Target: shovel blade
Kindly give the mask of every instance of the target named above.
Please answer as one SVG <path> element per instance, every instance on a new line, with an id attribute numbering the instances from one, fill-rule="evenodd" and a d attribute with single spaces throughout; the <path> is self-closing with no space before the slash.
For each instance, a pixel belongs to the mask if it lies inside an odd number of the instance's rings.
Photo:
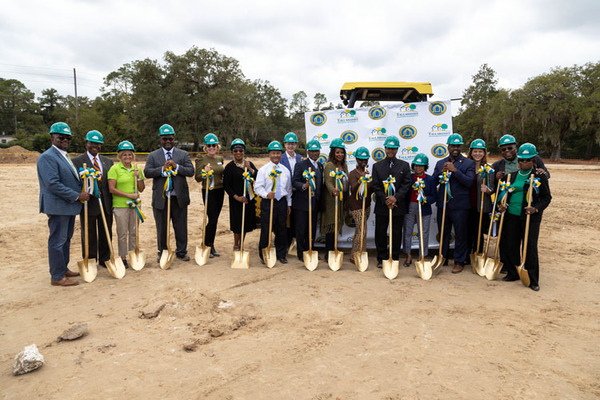
<path id="1" fill-rule="evenodd" d="M 174 258 L 175 254 L 173 251 L 168 251 L 170 250 L 166 249 L 162 251 L 160 261 L 160 268 L 164 270 L 168 269 L 170 266 Z"/>
<path id="2" fill-rule="evenodd" d="M 275 248 L 271 248 L 267 247 L 262 250 L 263 254 L 263 259 L 265 263 L 265 265 L 269 268 L 273 268 L 275 265 L 277 259 L 276 254 L 276 252 Z"/>
<path id="3" fill-rule="evenodd" d="M 369 263 L 368 258 L 368 253 L 366 252 L 356 252 L 354 256 L 355 265 L 356 265 L 359 272 L 363 272 L 367 270 L 368 268 Z"/>
<path id="4" fill-rule="evenodd" d="M 133 270 L 138 271 L 145 267 L 145 256 L 143 252 L 139 251 L 136 254 L 136 251 L 129 251 L 128 254 L 130 262 L 130 264 Z"/>
<path id="5" fill-rule="evenodd" d="M 391 260 L 387 259 L 389 260 L 383 260 L 382 263 L 383 272 L 386 278 L 387 278 L 391 280 L 396 278 L 399 272 L 399 261 L 395 260 Z"/>
<path id="6" fill-rule="evenodd" d="M 202 266 L 206 264 L 210 256 L 210 247 L 206 246 L 204 246 L 200 247 L 196 246 L 195 256 L 195 260 L 198 265 Z"/>
<path id="7" fill-rule="evenodd" d="M 415 261 L 415 264 L 417 272 L 420 278 L 424 280 L 429 280 L 432 278 L 433 274 L 432 262 L 428 262 L 422 261 L 418 260 L 420 261 Z"/>
<path id="8" fill-rule="evenodd" d="M 485 265 L 488 259 L 487 255 L 485 254 L 477 254 L 476 264 L 474 268 L 476 273 L 480 276 L 484 276 L 485 274 Z"/>
<path id="9" fill-rule="evenodd" d="M 470 257 L 472 271 L 475 275 L 477 268 L 477 259 L 479 255 L 478 253 L 472 253 L 471 252 Z"/>
<path id="10" fill-rule="evenodd" d="M 500 275 L 503 264 L 499 259 L 489 259 L 486 261 L 485 268 L 485 273 L 486 279 L 490 280 L 494 280 L 498 278 Z"/>
<path id="11" fill-rule="evenodd" d="M 121 279 L 125 276 L 126 270 L 122 260 L 120 257 L 116 257 L 118 258 L 110 258 L 112 259 L 106 261 L 105 264 L 109 273 L 115 278 L 117 279 Z"/>
<path id="12" fill-rule="evenodd" d="M 77 262 L 80 275 L 84 281 L 89 283 L 95 280 L 97 273 L 97 265 L 95 261 L 90 262 L 89 258 Z"/>
<path id="13" fill-rule="evenodd" d="M 329 268 L 333 271 L 337 271 L 341 268 L 343 259 L 343 252 L 339 251 L 329 251 L 328 256 L 328 262 Z"/>
<path id="14" fill-rule="evenodd" d="M 249 252 L 247 251 L 234 251 L 233 254 L 233 259 L 231 264 L 231 268 L 238 269 L 248 269 L 249 267 Z"/>
<path id="15" fill-rule="evenodd" d="M 288 249 L 288 255 L 297 255 L 297 247 L 296 238 L 292 238 L 292 240 Z"/>
<path id="16" fill-rule="evenodd" d="M 312 271 L 313 271 L 317 268 L 318 264 L 318 252 L 316 251 L 305 251 L 304 250 L 303 255 L 304 264 L 307 270 Z"/>
<path id="17" fill-rule="evenodd" d="M 524 286 L 529 287 L 530 285 L 530 280 L 528 272 L 525 268 L 523 263 L 523 265 L 518 265 L 517 269 L 520 279 Z"/>

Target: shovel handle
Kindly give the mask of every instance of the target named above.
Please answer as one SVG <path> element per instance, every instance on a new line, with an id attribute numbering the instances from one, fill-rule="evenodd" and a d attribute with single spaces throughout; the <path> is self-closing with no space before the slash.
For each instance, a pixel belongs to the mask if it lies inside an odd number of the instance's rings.
<path id="1" fill-rule="evenodd" d="M 440 235 L 439 246 L 439 255 L 440 259 L 444 257 L 442 255 L 443 243 L 444 233 L 445 217 L 446 213 L 447 193 L 447 188 L 446 185 L 444 190 L 443 209 Z"/>
<path id="2" fill-rule="evenodd" d="M 202 240 L 203 248 L 207 247 L 206 246 L 205 235 L 206 231 L 207 219 L 207 215 L 208 195 L 209 185 L 207 180 L 206 184 L 204 204 L 203 223 L 203 231 L 202 235 L 203 239 Z M 201 191 L 202 193 L 202 188 Z"/>
<path id="3" fill-rule="evenodd" d="M 88 261 L 89 255 L 89 244 L 88 221 L 88 201 L 84 201 L 84 206 L 84 259 Z M 87 192 L 89 185 L 88 177 L 86 176 L 84 179 L 84 183 L 82 187 L 82 192 Z M 83 162 L 83 169 L 87 169 L 87 164 Z"/>
<path id="4" fill-rule="evenodd" d="M 309 252 L 312 252 L 312 191 L 311 186 L 309 181 L 308 190 L 308 200 L 309 222 Z M 309 167 L 309 175 L 311 174 L 312 170 L 313 169 Z"/>
<path id="5" fill-rule="evenodd" d="M 272 228 L 273 216 L 273 212 L 274 198 L 272 198 L 270 204 L 270 209 L 269 228 L 269 237 L 267 249 L 270 251 L 272 238 Z"/>
<path id="6" fill-rule="evenodd" d="M 240 249 L 240 254 L 244 255 L 243 254 L 244 233 L 245 231 L 245 207 L 246 203 L 244 201 L 242 204 L 242 221 L 241 228 Z M 246 197 L 246 184 L 244 184 L 243 191 L 243 197 Z M 244 168 L 244 174 L 248 173 L 247 172 L 247 168 L 245 166 Z"/>
<path id="7" fill-rule="evenodd" d="M 524 235 L 523 250 L 521 258 L 521 266 L 525 265 L 527 250 L 529 232 L 530 220 L 531 214 L 527 214 L 526 219 L 526 223 Z M 534 174 L 530 174 L 530 182 L 528 192 L 528 207 L 531 207 L 533 189 L 533 185 L 532 183 L 534 178 Z"/>

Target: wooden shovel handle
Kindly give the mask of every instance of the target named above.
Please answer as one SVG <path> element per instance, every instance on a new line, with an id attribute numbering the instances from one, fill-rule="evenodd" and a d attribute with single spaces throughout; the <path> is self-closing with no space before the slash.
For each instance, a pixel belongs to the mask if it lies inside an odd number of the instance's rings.
<path id="1" fill-rule="evenodd" d="M 312 252 L 312 191 L 311 186 L 309 181 L 308 190 L 308 200 L 309 222 L 309 253 Z M 309 178 L 310 180 L 310 175 L 313 169 L 309 167 Z"/>
<path id="2" fill-rule="evenodd" d="M 245 233 L 245 208 L 246 204 L 244 201 L 242 204 L 242 220 L 241 231 L 240 248 L 240 252 L 243 256 L 244 231 Z M 243 189 L 243 197 L 246 197 L 246 182 L 244 182 Z M 247 172 L 247 168 L 245 166 L 244 170 L 244 174 L 248 173 Z"/>
<path id="3" fill-rule="evenodd" d="M 84 201 L 84 206 L 84 259 L 88 261 L 89 255 L 89 244 L 88 221 L 88 201 Z M 88 192 L 89 182 L 88 177 L 84 177 L 84 183 L 82 186 L 82 192 Z M 87 169 L 87 165 L 85 162 L 83 165 L 83 169 Z"/>
<path id="4" fill-rule="evenodd" d="M 526 219 L 526 223 L 524 235 L 523 249 L 522 254 L 521 261 L 521 265 L 524 266 L 526 260 L 528 240 L 529 232 L 530 220 L 531 214 L 527 214 Z M 534 178 L 534 174 L 530 174 L 530 181 L 528 192 L 528 207 L 531 207 L 533 189 L 533 185 L 532 183 Z"/>

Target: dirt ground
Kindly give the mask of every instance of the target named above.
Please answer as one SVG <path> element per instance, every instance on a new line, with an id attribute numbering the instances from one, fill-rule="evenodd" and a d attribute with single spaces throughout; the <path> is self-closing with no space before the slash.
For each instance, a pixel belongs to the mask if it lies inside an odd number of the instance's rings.
<path id="1" fill-rule="evenodd" d="M 553 200 L 544 217 L 540 239 L 541 291 L 536 293 L 516 282 L 488 281 L 468 271 L 455 275 L 447 268 L 431 281 L 420 280 L 413 268 L 402 268 L 397 279 L 389 282 L 374 265 L 374 257 L 368 270 L 360 274 L 345 256 L 342 269 L 333 273 L 322 260 L 317 270 L 311 273 L 292 255 L 289 264 L 268 269 L 257 261 L 258 230 L 247 235 L 252 267 L 247 270 L 230 269 L 232 240 L 226 200 L 219 224 L 217 247 L 222 257 L 212 259 L 204 266 L 175 260 L 170 270 L 162 271 L 156 262 L 154 221 L 150 207 L 151 189 L 141 196 L 148 219 L 141 228 L 141 246 L 148 260 L 143 271 L 130 271 L 119 281 L 100 268 L 96 281 L 69 288 L 50 287 L 46 248 L 48 232 L 46 216 L 38 213 L 38 188 L 35 163 L 0 164 L 0 246 L 3 260 L 0 275 L 0 397 L 5 399 L 136 398 L 228 399 L 596 399 L 600 397 L 600 166 L 550 165 Z M 42 368 L 28 375 L 12 376 L 13 356 L 34 342 L 47 361 Z M 198 184 L 190 179 L 192 202 L 189 212 L 189 250 L 192 258 L 200 241 L 202 210 Z M 55 342 L 60 333 L 79 321 L 89 323 L 89 335 L 72 342 Z M 71 270 L 81 258 L 78 220 L 71 248 Z M 164 306 L 156 318 L 140 318 L 143 312 L 154 311 Z"/>

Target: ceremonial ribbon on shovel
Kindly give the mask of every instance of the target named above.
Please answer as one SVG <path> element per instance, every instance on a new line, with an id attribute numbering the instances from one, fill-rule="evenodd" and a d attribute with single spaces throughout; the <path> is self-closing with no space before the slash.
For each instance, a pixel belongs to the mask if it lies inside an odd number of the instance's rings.
<path id="1" fill-rule="evenodd" d="M 358 190 L 356 194 L 356 198 L 357 200 L 362 199 L 368 196 L 367 189 L 367 187 L 368 183 L 372 182 L 372 178 L 371 176 L 367 174 L 359 178 L 359 186 Z"/>
<path id="2" fill-rule="evenodd" d="M 304 170 L 302 174 L 304 179 L 309 183 L 311 190 L 311 196 L 314 197 L 315 189 L 316 189 L 315 178 L 315 173 L 314 171 Z"/>
<path id="3" fill-rule="evenodd" d="M 452 173 L 449 171 L 444 171 L 440 176 L 440 184 L 441 184 L 445 185 L 447 197 L 447 201 L 450 201 L 452 198 L 450 186 L 450 178 Z"/>
<path id="4" fill-rule="evenodd" d="M 425 184 L 422 178 L 417 178 L 415 182 L 412 186 L 413 190 L 417 190 L 417 201 L 421 203 L 421 204 L 426 203 L 427 203 L 426 198 L 424 194 Z"/>
<path id="5" fill-rule="evenodd" d="M 97 198 L 101 197 L 99 191 L 98 182 L 101 177 L 101 173 L 93 168 L 79 168 L 79 174 L 82 179 L 90 178 L 92 183 L 88 190 L 91 195 Z"/>
<path id="6" fill-rule="evenodd" d="M 342 171 L 334 172 L 336 171 L 330 171 L 330 176 L 335 178 L 335 185 L 339 192 L 339 200 L 342 201 L 343 199 L 343 183 L 342 181 L 344 176 L 344 172 Z"/>
<path id="7" fill-rule="evenodd" d="M 250 201 L 255 197 L 255 193 L 253 187 L 254 178 L 247 171 L 243 173 L 243 177 L 247 196 Z"/>
<path id="8" fill-rule="evenodd" d="M 163 190 L 163 195 L 162 193 L 163 198 L 165 197 L 165 193 L 168 193 L 169 197 L 171 195 L 170 194 L 173 190 L 173 185 L 172 178 L 177 175 L 177 171 L 172 169 L 172 167 L 168 166 L 170 167 L 165 168 L 163 173 L 162 175 L 166 178 Z"/>
<path id="9" fill-rule="evenodd" d="M 140 205 L 141 207 L 141 201 L 139 198 L 135 200 L 129 200 L 126 202 L 130 208 L 132 208 L 135 210 L 136 214 L 140 221 L 141 222 L 143 223 L 146 217 L 145 216 L 141 210 Z"/>
<path id="10" fill-rule="evenodd" d="M 269 173 L 269 176 L 272 181 L 272 185 L 271 190 L 272 192 L 276 192 L 277 180 L 277 179 L 282 173 L 282 171 L 274 169 Z"/>
<path id="11" fill-rule="evenodd" d="M 385 192 L 387 196 L 393 196 L 395 193 L 395 189 L 394 182 L 395 184 L 395 179 L 394 177 L 390 175 L 384 182 L 383 180 L 384 192 Z"/>
<path id="12" fill-rule="evenodd" d="M 208 173 L 205 169 L 202 169 L 200 173 L 202 179 L 207 179 L 208 189 L 213 191 L 214 187 L 214 170 L 211 169 Z"/>

